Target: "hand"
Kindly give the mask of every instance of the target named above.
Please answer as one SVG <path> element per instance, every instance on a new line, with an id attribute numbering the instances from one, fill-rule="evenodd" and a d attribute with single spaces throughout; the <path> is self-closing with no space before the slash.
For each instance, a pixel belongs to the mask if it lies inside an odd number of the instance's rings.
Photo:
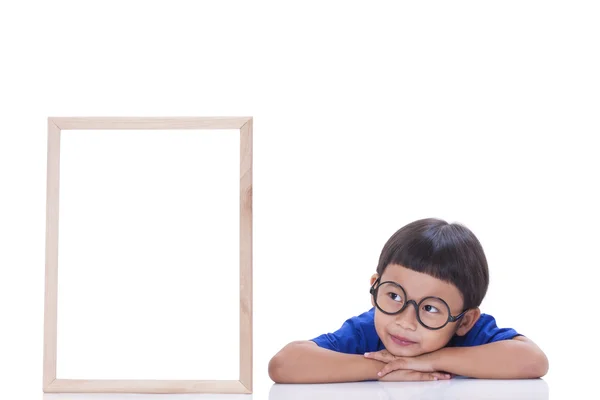
<path id="1" fill-rule="evenodd" d="M 371 353 L 364 353 L 366 358 L 374 359 L 386 363 L 383 369 L 378 374 L 381 378 L 392 371 L 401 370 L 409 370 L 423 372 L 436 372 L 432 362 L 432 356 L 429 354 L 413 357 L 402 357 L 393 355 L 384 349 L 380 351 Z"/>
<path id="2" fill-rule="evenodd" d="M 447 380 L 451 379 L 451 375 L 440 372 L 425 372 L 410 370 L 403 369 L 399 369 L 386 374 L 378 379 L 380 381 L 426 381 Z"/>

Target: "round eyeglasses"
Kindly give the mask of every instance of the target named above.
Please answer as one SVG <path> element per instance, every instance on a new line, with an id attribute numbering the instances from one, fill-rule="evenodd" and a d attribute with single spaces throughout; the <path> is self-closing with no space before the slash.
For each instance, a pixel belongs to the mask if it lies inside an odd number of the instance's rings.
<path id="1" fill-rule="evenodd" d="M 385 314 L 390 315 L 396 315 L 402 312 L 406 308 L 408 304 L 412 304 L 416 310 L 417 319 L 421 325 L 430 330 L 437 330 L 445 327 L 448 323 L 456 321 L 463 317 L 468 310 L 466 310 L 456 316 L 452 316 L 448 304 L 440 298 L 432 296 L 425 297 L 418 304 L 413 300 L 407 300 L 406 292 L 397 282 L 388 281 L 380 283 L 378 278 L 369 291 L 373 296 L 376 307 Z"/>

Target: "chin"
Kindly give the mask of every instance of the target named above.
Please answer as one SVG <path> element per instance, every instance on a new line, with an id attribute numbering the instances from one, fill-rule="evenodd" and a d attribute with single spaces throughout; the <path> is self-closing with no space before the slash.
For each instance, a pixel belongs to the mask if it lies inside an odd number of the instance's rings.
<path id="1" fill-rule="evenodd" d="M 386 342 L 388 343 L 384 343 L 387 351 L 396 356 L 405 357 L 413 357 L 421 355 L 425 353 L 420 347 L 418 343 L 408 346 L 400 346 L 393 343 Z"/>

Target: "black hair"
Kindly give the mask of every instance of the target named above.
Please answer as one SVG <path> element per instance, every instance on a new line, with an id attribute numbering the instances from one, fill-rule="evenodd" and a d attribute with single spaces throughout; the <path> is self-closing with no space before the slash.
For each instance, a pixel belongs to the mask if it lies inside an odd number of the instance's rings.
<path id="1" fill-rule="evenodd" d="M 463 296 L 465 310 L 478 307 L 481 303 L 487 291 L 489 283 L 489 274 L 487 262 L 482 246 L 474 234 L 466 227 L 457 223 L 450 224 L 440 219 L 429 218 L 415 221 L 406 225 L 393 234 L 386 243 L 382 250 L 376 272 L 381 276 L 388 265 L 397 264 L 412 270 L 426 274 L 456 286 Z"/>

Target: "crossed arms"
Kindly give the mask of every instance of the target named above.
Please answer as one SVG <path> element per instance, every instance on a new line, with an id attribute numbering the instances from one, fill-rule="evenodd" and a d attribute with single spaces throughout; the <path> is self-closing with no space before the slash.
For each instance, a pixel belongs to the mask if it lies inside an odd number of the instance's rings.
<path id="1" fill-rule="evenodd" d="M 517 379 L 538 378 L 544 376 L 548 370 L 548 361 L 546 356 L 534 342 L 523 336 L 518 336 L 510 340 L 504 340 L 472 347 L 446 347 L 433 352 L 414 357 L 396 357 L 385 350 L 365 355 L 347 354 L 321 348 L 313 341 L 299 341 L 288 344 L 272 358 L 269 364 L 269 375 L 276 383 L 325 383 L 379 380 L 396 381 L 449 379 L 454 375 L 488 379 Z"/>

